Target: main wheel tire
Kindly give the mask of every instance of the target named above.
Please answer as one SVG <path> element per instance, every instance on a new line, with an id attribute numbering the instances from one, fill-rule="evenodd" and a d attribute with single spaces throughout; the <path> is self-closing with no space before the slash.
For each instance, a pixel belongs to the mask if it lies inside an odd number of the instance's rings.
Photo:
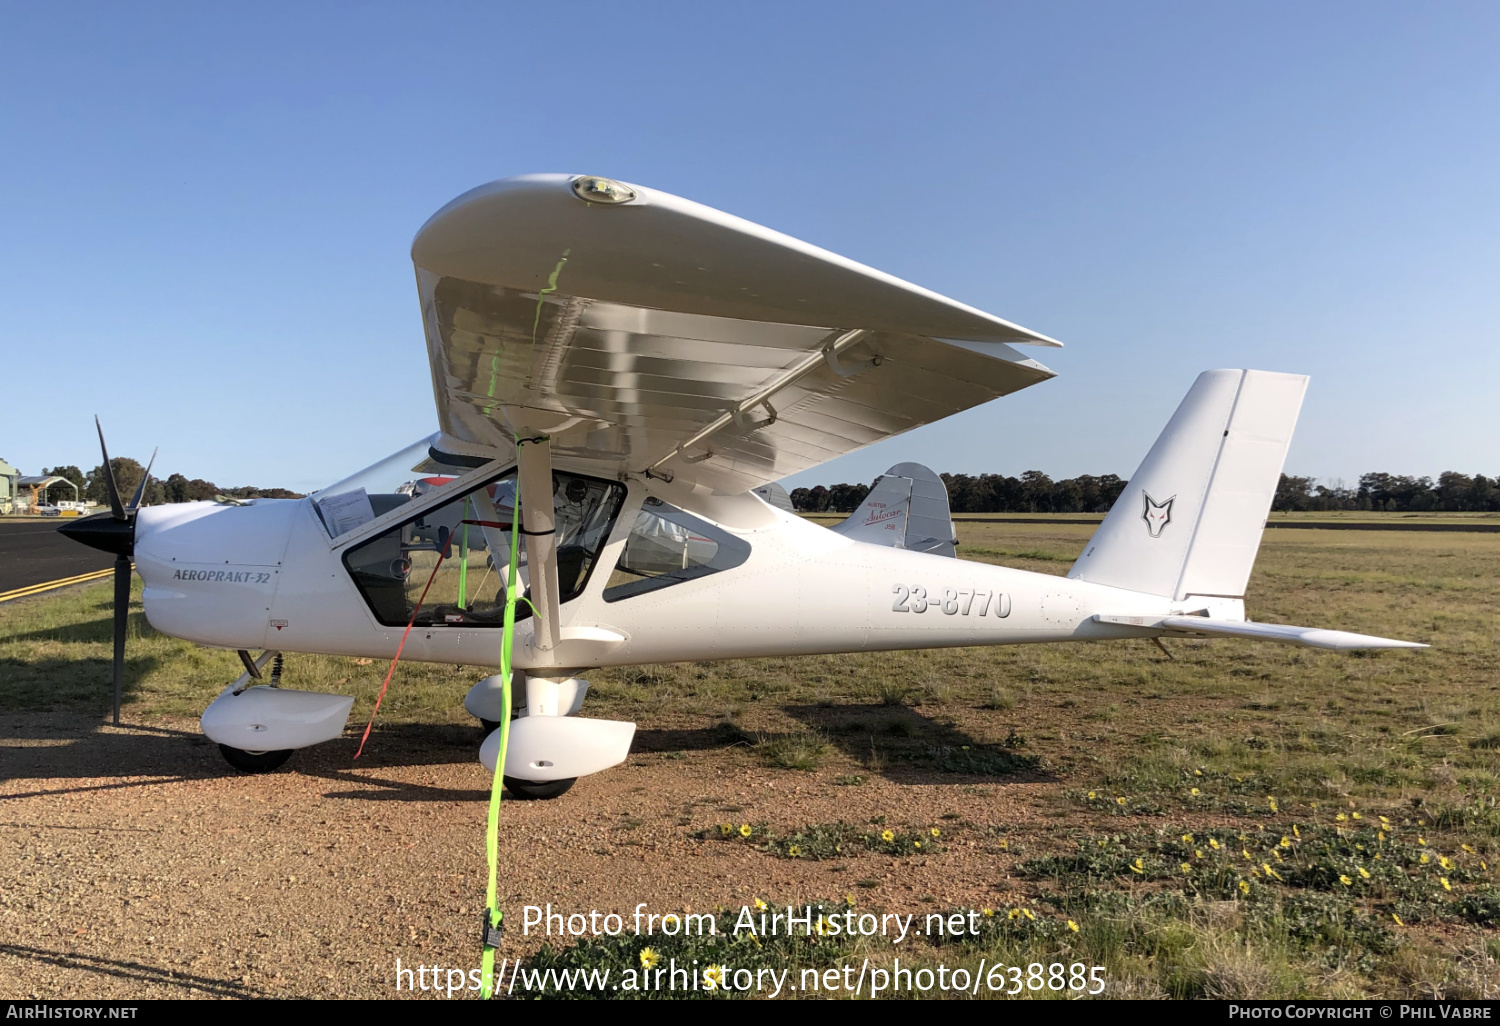
<path id="1" fill-rule="evenodd" d="M 487 737 L 501 726 L 500 721 L 496 721 L 480 718 L 481 725 L 484 732 L 484 736 Z"/>
<path id="2" fill-rule="evenodd" d="M 278 769 L 292 754 L 294 750 L 249 751 L 219 744 L 219 749 L 226 760 L 235 768 L 246 773 L 263 773 Z"/>
<path id="3" fill-rule="evenodd" d="M 577 777 L 544 782 L 527 781 L 505 776 L 504 785 L 516 800 L 547 800 L 556 798 L 567 792 L 575 784 Z"/>

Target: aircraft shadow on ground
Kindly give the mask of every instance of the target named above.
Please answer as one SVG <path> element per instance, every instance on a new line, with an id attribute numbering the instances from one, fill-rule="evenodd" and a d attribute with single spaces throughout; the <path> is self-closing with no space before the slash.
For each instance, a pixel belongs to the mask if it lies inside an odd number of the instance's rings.
<path id="1" fill-rule="evenodd" d="M 785 707 L 784 711 L 804 724 L 807 730 L 802 742 L 809 745 L 830 744 L 867 769 L 897 783 L 966 785 L 1044 781 L 1057 779 L 1040 767 L 1040 760 L 1025 751 L 1024 740 L 1013 735 L 1004 745 L 978 740 L 949 722 L 927 717 L 911 706 L 861 705 L 806 705 Z"/>
<path id="2" fill-rule="evenodd" d="M 112 977 L 134 983 L 154 984 L 187 990 L 192 989 L 211 996 L 250 998 L 267 996 L 262 991 L 233 980 L 201 976 L 138 962 L 110 959 L 74 952 L 62 952 L 11 944 L 0 944 L 0 954 L 70 970 Z"/>

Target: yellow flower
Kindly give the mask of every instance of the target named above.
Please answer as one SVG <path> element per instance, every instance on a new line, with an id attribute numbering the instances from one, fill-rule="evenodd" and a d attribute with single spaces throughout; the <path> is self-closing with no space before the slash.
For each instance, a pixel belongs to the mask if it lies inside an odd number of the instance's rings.
<path id="1" fill-rule="evenodd" d="M 1096 798 L 1096 791 L 1088 791 L 1087 797 L 1091 800 Z"/>
<path id="2" fill-rule="evenodd" d="M 1122 795 L 1121 797 L 1117 797 L 1116 801 L 1118 805 L 1123 806 L 1126 804 L 1126 800 Z"/>
<path id="3" fill-rule="evenodd" d="M 1378 831 L 1378 840 L 1382 841 L 1386 840 L 1386 835 L 1384 831 Z"/>
<path id="4" fill-rule="evenodd" d="M 1426 823 L 1425 819 L 1419 819 L 1418 822 L 1419 826 L 1424 826 L 1427 824 Z"/>
<path id="5" fill-rule="evenodd" d="M 1079 927 L 1077 923 L 1072 920 L 1068 920 L 1067 925 L 1070 931 L 1075 933 L 1079 932 Z"/>
<path id="6" fill-rule="evenodd" d="M 989 908 L 983 908 L 982 911 L 983 915 L 987 917 L 992 917 L 994 914 L 993 909 Z"/>
<path id="7" fill-rule="evenodd" d="M 1190 795 L 1197 796 L 1200 794 L 1200 790 L 1195 787 L 1190 789 Z"/>
<path id="8" fill-rule="evenodd" d="M 1389 825 L 1389 820 L 1384 815 L 1377 817 L 1382 824 Z"/>
<path id="9" fill-rule="evenodd" d="M 1253 859 L 1246 849 L 1242 849 L 1242 855 L 1247 861 Z"/>
<path id="10" fill-rule="evenodd" d="M 1424 865 L 1429 863 L 1430 859 L 1428 855 L 1422 854 L 1419 859 L 1419 862 Z"/>
<path id="11" fill-rule="evenodd" d="M 1197 769 L 1195 769 L 1194 774 L 1195 772 L 1195 776 L 1199 776 L 1201 777 L 1203 775 L 1201 770 Z"/>
<path id="12" fill-rule="evenodd" d="M 888 828 L 881 833 L 881 839 L 886 842 L 890 842 L 894 841 L 895 835 L 893 831 Z"/>
<path id="13" fill-rule="evenodd" d="M 1018 919 L 1022 911 L 1017 908 L 1012 908 L 1008 914 L 1008 918 L 1012 920 Z"/>
<path id="14" fill-rule="evenodd" d="M 999 841 L 998 846 L 1003 849 L 1008 849 L 1008 841 L 1003 839 Z"/>
<path id="15" fill-rule="evenodd" d="M 1419 835 L 1418 840 L 1419 845 L 1425 846 L 1426 844 L 1425 838 Z"/>
<path id="16" fill-rule="evenodd" d="M 722 836 L 728 837 L 732 835 L 734 831 L 732 824 L 724 823 L 718 825 Z"/>
<path id="17" fill-rule="evenodd" d="M 1335 817 L 1336 821 L 1343 822 L 1347 820 L 1347 816 L 1343 813 L 1338 813 Z"/>
<path id="18" fill-rule="evenodd" d="M 1392 912 L 1392 917 L 1398 926 L 1404 926 L 1404 924 L 1398 915 Z"/>
<path id="19" fill-rule="evenodd" d="M 936 827 L 932 827 L 930 830 L 930 835 L 934 838 L 940 837 L 941 833 L 940 829 Z"/>
<path id="20" fill-rule="evenodd" d="M 1315 800 L 1309 803 L 1309 807 L 1315 810 L 1318 804 Z"/>
<path id="21" fill-rule="evenodd" d="M 639 960 L 642 967 L 649 970 L 655 966 L 660 960 L 660 955 L 651 948 L 646 946 L 639 954 Z"/>
<path id="22" fill-rule="evenodd" d="M 1221 847 L 1219 842 L 1215 839 L 1211 838 L 1209 844 L 1212 849 L 1217 850 Z"/>
<path id="23" fill-rule="evenodd" d="M 1341 874 L 1339 878 L 1340 882 L 1346 886 L 1351 886 L 1353 881 L 1349 876 Z"/>
<path id="24" fill-rule="evenodd" d="M 922 841 L 914 841 L 915 848 L 920 849 L 922 845 Z"/>
<path id="25" fill-rule="evenodd" d="M 1273 847 L 1272 852 L 1273 857 L 1277 858 L 1278 861 L 1284 861 L 1283 857 L 1278 849 L 1274 848 Z"/>
<path id="26" fill-rule="evenodd" d="M 1439 881 L 1445 890 L 1446 891 L 1451 891 L 1452 889 L 1449 880 L 1445 877 L 1441 877 Z"/>
<path id="27" fill-rule="evenodd" d="M 1351 818 L 1355 820 L 1361 819 L 1361 814 L 1356 811 L 1356 812 L 1351 813 Z"/>
<path id="28" fill-rule="evenodd" d="M 801 856 L 800 847 L 796 845 L 792 845 L 788 847 L 788 856 L 795 858 Z"/>
<path id="29" fill-rule="evenodd" d="M 1267 796 L 1270 809 L 1273 813 L 1278 812 L 1278 807 L 1277 800 L 1272 796 Z"/>
<path id="30" fill-rule="evenodd" d="M 856 903 L 855 897 L 851 894 L 846 894 L 844 897 L 845 905 L 851 908 L 855 907 Z"/>
<path id="31" fill-rule="evenodd" d="M 703 972 L 703 980 L 705 989 L 711 991 L 724 986 L 726 982 L 726 968 L 721 965 L 706 967 Z"/>
<path id="32" fill-rule="evenodd" d="M 1267 875 L 1268 876 L 1279 881 L 1282 879 L 1269 865 L 1268 863 L 1263 863 L 1262 867 Z"/>
<path id="33" fill-rule="evenodd" d="M 1133 871 L 1139 874 L 1144 874 L 1144 867 L 1143 858 L 1138 857 L 1130 867 L 1132 871 Z"/>
<path id="34" fill-rule="evenodd" d="M 1445 856 L 1440 856 L 1438 861 L 1441 868 L 1446 870 L 1452 868 L 1452 862 Z"/>
<path id="35" fill-rule="evenodd" d="M 1191 867 L 1190 863 L 1184 862 L 1180 864 L 1181 871 L 1186 874 L 1191 872 Z"/>
<path id="36" fill-rule="evenodd" d="M 1036 917 L 1032 911 L 1028 909 L 1021 909 L 1022 913 L 1026 916 L 1028 920 L 1035 921 Z"/>
<path id="37" fill-rule="evenodd" d="M 1472 847 L 1466 844 L 1461 844 L 1461 849 L 1469 853 L 1475 853 L 1476 850 Z"/>
<path id="38" fill-rule="evenodd" d="M 1241 879 L 1239 882 L 1239 888 L 1243 894 L 1248 894 L 1250 890 L 1250 885 L 1247 880 Z"/>
<path id="39" fill-rule="evenodd" d="M 1194 853 L 1195 857 L 1201 859 L 1204 857 L 1201 849 L 1195 849 Z"/>
<path id="40" fill-rule="evenodd" d="M 1292 842 L 1289 837 L 1283 836 L 1279 843 L 1281 847 L 1285 848 L 1289 848 Z"/>
<path id="41" fill-rule="evenodd" d="M 763 900 L 756 896 L 753 901 L 754 907 L 760 911 L 764 911 L 768 908 L 768 904 Z"/>
<path id="42" fill-rule="evenodd" d="M 1194 840 L 1192 833 L 1186 833 L 1180 836 L 1183 842 L 1191 844 Z"/>
<path id="43" fill-rule="evenodd" d="M 1487 872 L 1487 865 L 1485 860 L 1481 860 L 1481 868 Z"/>
<path id="44" fill-rule="evenodd" d="M 1300 831 L 1295 823 L 1293 826 L 1293 835 L 1300 839 Z"/>
<path id="45" fill-rule="evenodd" d="M 749 837 L 752 835 L 753 831 L 752 827 L 748 824 L 742 824 L 739 829 L 739 832 L 742 837 Z"/>
<path id="46" fill-rule="evenodd" d="M 1358 867 L 1358 871 L 1361 877 L 1367 880 L 1370 879 L 1370 874 L 1367 870 L 1362 867 Z"/>

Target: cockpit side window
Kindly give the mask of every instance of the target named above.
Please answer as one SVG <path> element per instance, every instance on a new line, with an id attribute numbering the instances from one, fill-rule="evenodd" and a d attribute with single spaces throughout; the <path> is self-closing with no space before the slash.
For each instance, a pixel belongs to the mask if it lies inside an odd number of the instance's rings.
<path id="1" fill-rule="evenodd" d="M 348 550 L 343 563 L 380 624 L 405 627 L 420 600 L 415 626 L 502 627 L 510 552 L 510 524 L 514 513 L 515 477 L 513 471 L 411 518 Z M 564 603 L 582 594 L 626 494 L 620 484 L 558 471 L 553 475 L 560 599 Z M 524 542 L 518 563 L 520 586 L 529 591 L 530 573 Z M 415 498 L 445 484 L 416 481 L 405 497 Z M 517 619 L 531 615 L 527 604 L 518 604 Z"/>
<path id="2" fill-rule="evenodd" d="M 705 521 L 651 496 L 644 504 L 603 594 L 605 602 L 614 602 L 706 576 L 741 565 L 749 556 L 751 549 L 747 542 Z"/>

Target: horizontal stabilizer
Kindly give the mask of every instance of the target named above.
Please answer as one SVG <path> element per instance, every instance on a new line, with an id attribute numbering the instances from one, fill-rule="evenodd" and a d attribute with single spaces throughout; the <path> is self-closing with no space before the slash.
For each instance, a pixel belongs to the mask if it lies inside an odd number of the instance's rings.
<path id="1" fill-rule="evenodd" d="M 1163 618 L 1132 616 L 1116 616 L 1099 614 L 1094 617 L 1097 622 L 1139 627 L 1155 631 L 1273 641 L 1331 650 L 1346 650 L 1400 648 L 1427 648 L 1425 644 L 1382 638 L 1341 631 L 1245 621 L 1223 620 L 1197 616 L 1170 616 Z"/>

